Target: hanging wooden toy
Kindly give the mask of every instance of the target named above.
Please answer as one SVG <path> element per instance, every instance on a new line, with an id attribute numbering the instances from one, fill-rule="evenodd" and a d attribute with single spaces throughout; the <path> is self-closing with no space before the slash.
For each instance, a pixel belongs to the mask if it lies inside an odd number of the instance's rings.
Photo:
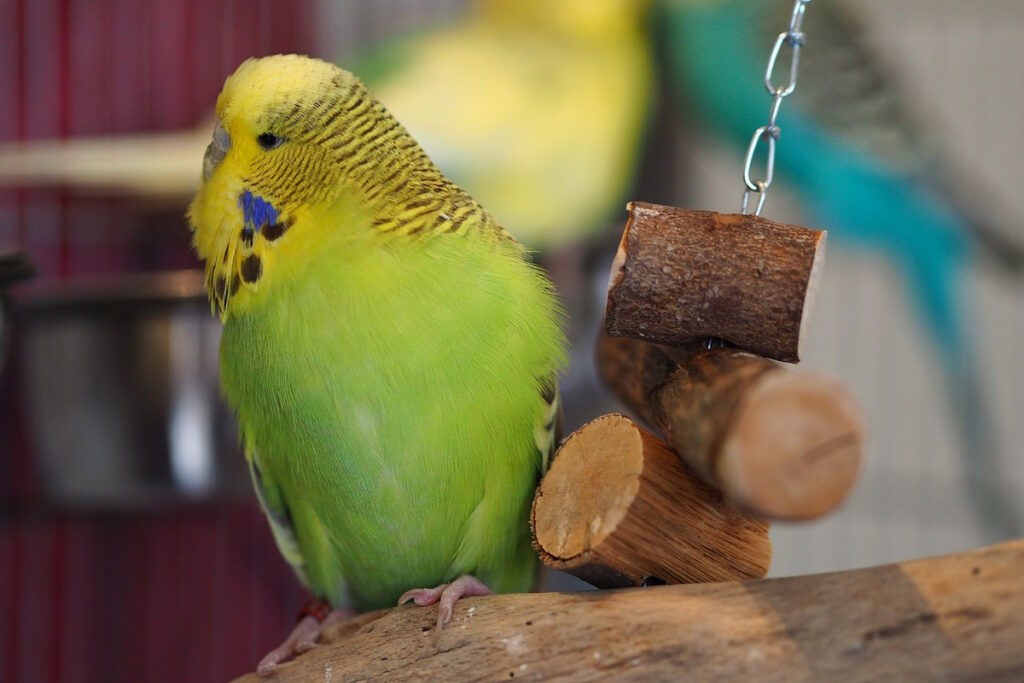
<path id="1" fill-rule="evenodd" d="M 774 153 L 780 130 L 776 120 L 783 100 L 795 90 L 802 37 L 801 26 L 807 0 L 796 0 L 788 31 L 780 33 L 770 56 L 764 82 L 771 98 L 769 123 L 755 130 L 745 157 L 742 214 L 724 214 L 633 202 L 610 276 L 605 334 L 596 343 L 600 376 L 634 413 L 662 434 L 665 443 L 622 416 L 605 416 L 586 425 L 565 442 L 537 491 L 531 520 L 539 553 L 547 566 L 569 571 L 601 587 L 660 582 L 710 581 L 762 577 L 767 572 L 770 555 L 765 519 L 808 519 L 828 513 L 846 498 L 856 480 L 864 444 L 864 421 L 856 401 L 840 383 L 823 375 L 793 371 L 773 361 L 797 362 L 800 358 L 824 260 L 825 231 L 773 222 L 760 217 L 773 177 Z M 792 50 L 788 84 L 775 86 L 773 73 L 781 51 Z M 768 144 L 765 178 L 752 178 L 751 167 L 760 144 Z"/>

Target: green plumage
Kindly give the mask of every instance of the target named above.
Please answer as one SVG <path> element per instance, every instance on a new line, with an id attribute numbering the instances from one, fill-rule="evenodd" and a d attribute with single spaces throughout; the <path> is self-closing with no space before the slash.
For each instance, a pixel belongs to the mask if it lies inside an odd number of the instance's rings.
<path id="1" fill-rule="evenodd" d="M 376 106 L 362 108 L 362 115 L 380 118 L 363 129 L 375 140 L 374 156 L 345 159 L 322 173 L 338 180 L 328 199 L 311 206 L 290 206 L 280 193 L 242 184 L 295 220 L 273 244 L 256 237 L 252 250 L 263 260 L 262 278 L 245 293 L 250 299 L 234 311 L 227 302 L 221 350 L 221 378 L 225 396 L 238 415 L 258 491 L 283 553 L 312 591 L 336 604 L 363 610 L 392 605 L 406 589 L 435 585 L 470 572 L 499 592 L 529 590 L 534 577 L 534 555 L 529 543 L 528 510 L 551 439 L 551 384 L 565 356 L 560 311 L 547 279 L 474 201 L 442 177 L 386 111 Z M 189 212 L 198 234 L 203 228 L 205 203 L 217 199 L 204 187 Z M 325 112 L 320 115 L 348 132 L 364 122 Z M 331 138 L 307 124 L 310 144 L 330 146 Z M 282 188 L 281 179 L 262 169 L 268 188 Z M 225 167 L 244 132 L 232 130 L 232 150 L 223 161 Z M 333 104 L 342 111 L 351 99 L 344 91 Z M 383 192 L 377 179 L 383 178 L 402 191 Z M 395 182 L 394 168 L 402 168 L 410 183 Z M 204 236 L 196 234 L 201 254 Z"/>
<path id="2" fill-rule="evenodd" d="M 560 336 L 550 297 L 536 272 L 498 242 L 458 237 L 386 248 L 328 250 L 303 279 L 273 297 L 262 310 L 227 322 L 222 343 L 222 382 L 229 402 L 237 408 L 247 443 L 252 444 L 266 487 L 294 524 L 312 590 L 336 603 L 344 601 L 345 585 L 354 605 L 363 610 L 390 604 L 407 588 L 432 585 L 472 572 L 496 590 L 528 590 L 533 576 L 526 515 L 542 462 L 534 442 L 534 424 L 545 409 L 538 381 L 553 370 Z"/>

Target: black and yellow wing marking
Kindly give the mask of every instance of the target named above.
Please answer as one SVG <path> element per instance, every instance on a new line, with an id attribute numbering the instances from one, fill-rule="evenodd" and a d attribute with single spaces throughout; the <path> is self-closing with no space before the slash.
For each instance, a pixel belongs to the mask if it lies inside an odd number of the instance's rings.
<path id="1" fill-rule="evenodd" d="M 545 402 L 544 407 L 535 425 L 534 433 L 535 445 L 541 458 L 541 475 L 547 471 L 560 439 L 562 428 L 562 415 L 560 399 L 556 380 L 553 376 L 544 385 L 542 389 L 542 396 Z"/>
<path id="2" fill-rule="evenodd" d="M 252 452 L 247 459 L 254 488 L 261 507 L 268 520 L 274 539 L 281 554 L 294 571 L 302 584 L 308 588 L 311 586 L 305 558 L 300 548 L 297 535 L 287 505 L 280 489 L 264 476 L 257 462 L 257 454 Z"/>

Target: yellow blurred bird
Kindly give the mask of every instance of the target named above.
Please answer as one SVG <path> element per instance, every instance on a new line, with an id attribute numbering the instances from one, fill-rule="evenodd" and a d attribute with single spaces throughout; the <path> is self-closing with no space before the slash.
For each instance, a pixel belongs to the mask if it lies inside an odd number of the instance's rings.
<path id="1" fill-rule="evenodd" d="M 357 61 L 355 68 L 382 101 L 407 127 L 445 173 L 479 199 L 516 238 L 535 248 L 547 249 L 569 243 L 592 231 L 620 207 L 635 171 L 651 105 L 654 78 L 646 27 L 649 4 L 646 0 L 481 0 L 472 5 L 466 17 L 452 26 L 387 43 Z"/>

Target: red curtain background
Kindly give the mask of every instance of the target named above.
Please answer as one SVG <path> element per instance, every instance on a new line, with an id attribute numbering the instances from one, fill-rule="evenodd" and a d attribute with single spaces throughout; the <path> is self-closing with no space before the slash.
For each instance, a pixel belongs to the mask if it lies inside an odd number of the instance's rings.
<path id="1" fill-rule="evenodd" d="M 17 357 L 9 359 L 0 388 L 0 680 L 15 683 L 74 681 L 222 681 L 253 669 L 260 656 L 284 636 L 304 596 L 276 551 L 261 514 L 250 499 L 136 512 L 55 510 L 41 503 L 17 392 Z M 248 55 L 311 50 L 314 17 L 311 2 L 278 0 L 0 0 L 0 142 L 190 127 L 211 107 L 226 75 Z M 0 191 L 0 246 L 28 249 L 43 279 L 60 279 L 79 274 L 158 270 L 194 266 L 183 210 L 156 209 L 115 197 L 80 196 L 58 189 L 9 189 Z"/>

